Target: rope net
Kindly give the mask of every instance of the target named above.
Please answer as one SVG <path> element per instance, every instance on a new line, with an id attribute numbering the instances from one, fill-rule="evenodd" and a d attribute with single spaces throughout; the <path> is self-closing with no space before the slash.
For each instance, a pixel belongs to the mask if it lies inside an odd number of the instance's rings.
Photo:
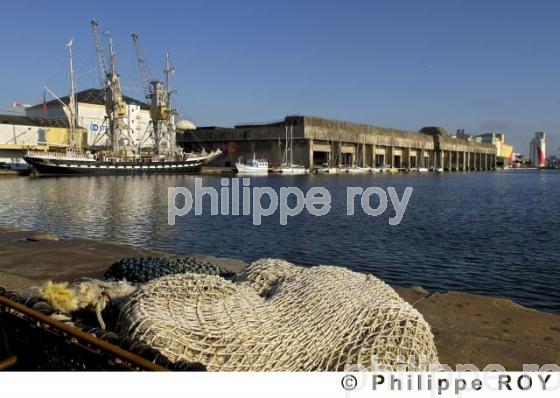
<path id="1" fill-rule="evenodd" d="M 198 362 L 215 371 L 331 371 L 344 370 L 345 366 L 362 366 L 370 369 L 375 355 L 377 364 L 407 369 L 402 363 L 402 358 L 411 358 L 429 368 L 437 368 L 438 358 L 429 325 L 417 311 L 386 284 L 373 276 L 353 272 L 343 268 L 330 266 L 300 267 L 281 260 L 266 259 L 255 262 L 232 282 L 215 275 L 184 274 L 162 277 L 140 287 L 124 305 L 119 318 L 118 327 L 120 333 L 144 343 L 160 352 L 172 362 L 179 361 Z"/>

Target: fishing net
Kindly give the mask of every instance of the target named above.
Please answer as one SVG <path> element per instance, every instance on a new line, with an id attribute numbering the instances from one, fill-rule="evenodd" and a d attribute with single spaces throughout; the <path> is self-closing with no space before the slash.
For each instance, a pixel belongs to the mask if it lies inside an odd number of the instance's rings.
<path id="1" fill-rule="evenodd" d="M 142 284 L 163 276 L 184 273 L 192 273 L 212 275 L 218 275 L 227 278 L 232 278 L 235 274 L 219 265 L 210 263 L 193 257 L 179 257 L 175 258 L 159 257 L 133 257 L 119 260 L 112 264 L 105 273 L 104 279 L 111 281 L 125 280 L 131 283 L 138 284 Z"/>
<path id="2" fill-rule="evenodd" d="M 438 363 L 436 350 L 429 326 L 418 312 L 386 284 L 373 276 L 353 272 L 340 267 L 324 266 L 304 268 L 279 260 L 261 260 L 254 263 L 232 282 L 216 276 L 187 274 L 164 277 L 147 284 L 134 293 L 124 305 L 119 317 L 118 328 L 120 333 L 141 341 L 159 351 L 172 362 L 180 360 L 203 363 L 209 370 L 224 371 L 330 371 L 343 370 L 346 365 L 371 368 L 373 355 L 381 365 L 399 366 L 404 358 L 411 358 L 433 369 Z"/>

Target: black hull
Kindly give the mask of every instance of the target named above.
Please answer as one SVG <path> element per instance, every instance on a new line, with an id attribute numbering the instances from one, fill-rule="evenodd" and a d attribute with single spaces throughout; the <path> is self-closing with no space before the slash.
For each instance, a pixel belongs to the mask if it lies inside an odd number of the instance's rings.
<path id="1" fill-rule="evenodd" d="M 123 162 L 119 163 L 99 162 L 91 162 L 60 160 L 47 160 L 31 157 L 24 157 L 25 161 L 32 166 L 34 175 L 63 176 L 99 176 L 120 175 L 173 174 L 191 174 L 200 172 L 203 161 L 199 160 L 191 160 L 172 162 L 147 162 L 141 163 Z"/>

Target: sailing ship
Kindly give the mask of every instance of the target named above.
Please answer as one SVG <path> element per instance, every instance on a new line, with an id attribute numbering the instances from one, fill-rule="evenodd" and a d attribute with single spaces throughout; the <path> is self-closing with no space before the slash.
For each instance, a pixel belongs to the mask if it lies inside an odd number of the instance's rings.
<path id="1" fill-rule="evenodd" d="M 109 45 L 110 63 L 106 60 L 96 21 L 91 21 L 94 38 L 101 82 L 104 92 L 107 128 L 108 147 L 94 148 L 85 148 L 79 145 L 77 137 L 79 130 L 77 104 L 75 90 L 75 80 L 72 57 L 73 39 L 68 43 L 69 77 L 70 94 L 68 104 L 56 97 L 62 104 L 69 121 L 69 144 L 66 152 L 28 152 L 23 159 L 34 168 L 34 174 L 57 175 L 119 175 L 142 174 L 182 174 L 199 172 L 202 166 L 221 154 L 220 149 L 209 152 L 203 151 L 199 153 L 185 153 L 176 144 L 175 116 L 177 112 L 171 107 L 171 75 L 175 70 L 169 66 L 169 57 L 166 55 L 165 82 L 150 79 L 144 60 L 139 49 L 136 34 L 132 35 L 136 50 L 138 64 L 144 81 L 146 96 L 150 106 L 150 137 L 154 145 L 131 147 L 130 128 L 125 121 L 126 115 L 126 104 L 123 98 L 119 75 L 116 70 L 116 56 L 110 36 Z"/>
<path id="2" fill-rule="evenodd" d="M 288 126 L 285 127 L 286 131 L 286 135 L 285 139 L 286 145 L 286 150 L 285 148 L 283 163 L 279 169 L 282 174 L 297 175 L 305 174 L 309 171 L 302 165 L 294 164 L 293 159 L 293 125 L 290 125 L 290 134 L 288 137 Z"/>

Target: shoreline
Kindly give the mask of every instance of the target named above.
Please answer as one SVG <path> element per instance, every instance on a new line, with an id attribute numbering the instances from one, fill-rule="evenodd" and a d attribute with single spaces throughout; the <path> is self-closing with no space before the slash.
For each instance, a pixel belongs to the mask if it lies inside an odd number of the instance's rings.
<path id="1" fill-rule="evenodd" d="M 473 364 L 481 369 L 489 364 L 500 364 L 508 370 L 522 370 L 522 364 L 560 364 L 560 315 L 542 312 L 515 303 L 508 299 L 459 292 L 431 293 L 420 287 L 393 287 L 402 298 L 413 305 L 431 325 L 441 362 L 454 368 L 458 364 Z M 82 277 L 101 278 L 106 269 L 115 261 L 124 257 L 149 256 L 174 256 L 175 254 L 132 246 L 88 239 L 60 239 L 52 234 L 7 226 L 0 226 L 0 286 L 19 291 L 24 291 L 39 285 L 46 280 L 69 281 Z M 230 270 L 237 272 L 247 265 L 244 261 L 196 254 L 192 256 L 219 264 Z"/>

